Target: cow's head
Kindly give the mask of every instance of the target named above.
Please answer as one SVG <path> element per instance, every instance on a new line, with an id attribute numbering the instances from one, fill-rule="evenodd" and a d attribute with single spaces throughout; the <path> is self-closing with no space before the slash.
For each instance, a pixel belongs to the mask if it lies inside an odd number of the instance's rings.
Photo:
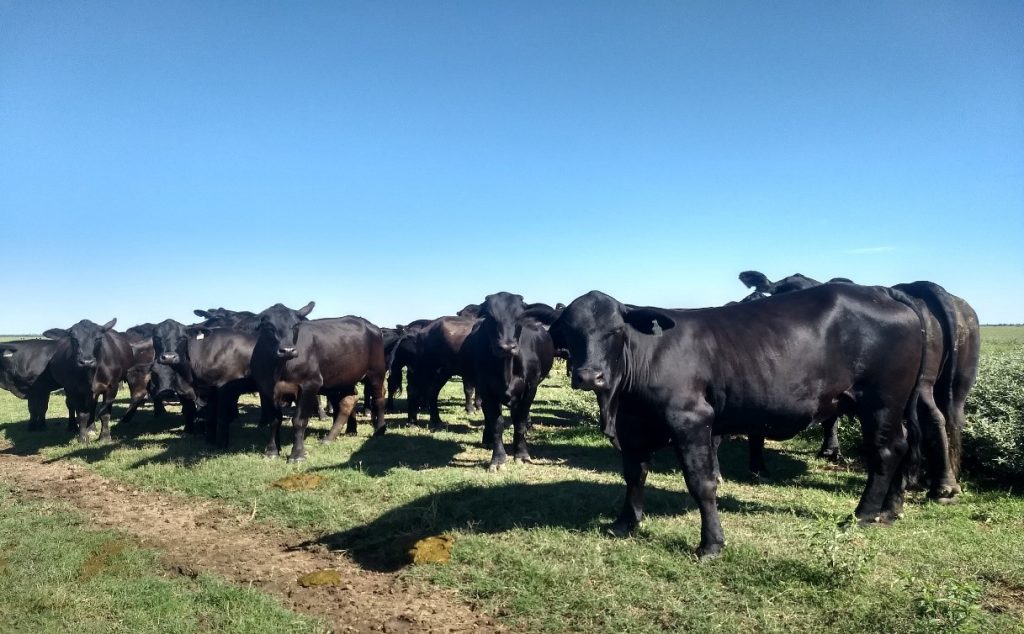
<path id="1" fill-rule="evenodd" d="M 518 325 L 517 321 L 526 309 L 522 296 L 505 292 L 499 292 L 486 297 L 484 302 L 480 306 L 480 316 L 485 320 L 485 327 L 489 329 L 490 338 L 497 351 L 504 355 L 515 356 L 519 354 L 518 339 Z"/>
<path id="2" fill-rule="evenodd" d="M 102 344 L 106 333 L 113 329 L 116 322 L 116 318 L 101 326 L 89 320 L 82 320 L 68 329 L 55 328 L 45 331 L 44 336 L 53 339 L 66 339 L 70 348 L 73 356 L 78 366 L 84 368 L 95 368 Z"/>
<path id="3" fill-rule="evenodd" d="M 160 364 L 172 366 L 188 362 L 188 342 L 190 334 L 189 330 L 203 327 L 188 327 L 174 320 L 168 319 L 154 326 L 153 333 L 153 340 L 155 359 Z"/>
<path id="4" fill-rule="evenodd" d="M 615 425 L 618 397 L 632 369 L 628 366 L 627 349 L 632 339 L 657 333 L 674 327 L 675 323 L 671 316 L 659 309 L 642 307 L 627 307 L 610 296 L 598 291 L 592 291 L 573 301 L 551 325 L 550 332 L 556 345 L 568 350 L 570 365 L 572 369 L 571 382 L 574 389 L 594 391 L 597 395 L 601 413 L 602 431 L 617 444 Z"/>
<path id="5" fill-rule="evenodd" d="M 295 345 L 298 326 L 314 308 L 315 302 L 311 301 L 305 306 L 297 310 L 293 310 L 279 303 L 261 312 L 259 326 L 259 339 L 265 343 L 261 345 L 272 345 L 278 358 L 284 360 L 294 359 L 297 355 Z"/>

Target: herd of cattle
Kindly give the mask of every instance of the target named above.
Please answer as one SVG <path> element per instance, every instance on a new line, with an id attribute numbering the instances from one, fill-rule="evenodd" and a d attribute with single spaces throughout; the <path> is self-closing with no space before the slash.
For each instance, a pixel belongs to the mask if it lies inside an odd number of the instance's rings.
<path id="1" fill-rule="evenodd" d="M 376 435 L 386 432 L 385 415 L 406 378 L 408 420 L 415 424 L 421 407 L 428 408 L 430 429 L 441 427 L 437 395 L 452 375 L 462 376 L 468 413 L 483 409 L 483 443 L 492 449 L 490 470 L 506 463 L 503 406 L 508 408 L 513 429 L 513 459 L 530 462 L 527 437 L 531 404 L 556 355 L 566 358 L 573 388 L 596 392 L 602 430 L 621 453 L 628 495 L 611 533 L 630 534 L 642 518 L 644 485 L 652 452 L 670 444 L 681 461 L 686 484 L 702 514 L 700 556 L 715 556 L 726 543 L 716 508 L 719 440 L 725 434 L 749 435 L 751 470 L 763 473 L 763 439 L 787 439 L 817 423 L 825 428 L 821 456 L 839 458 L 836 423 L 844 413 L 860 419 L 868 479 L 855 514 L 861 521 L 889 523 L 901 515 L 906 484 L 916 480 L 923 457 L 929 497 L 946 501 L 960 492 L 957 480 L 965 398 L 975 379 L 980 345 L 977 315 L 966 302 L 929 281 L 869 288 L 838 277 L 823 284 L 799 274 L 772 283 L 761 273 L 746 271 L 739 279 L 755 291 L 739 302 L 720 307 L 687 310 L 632 306 L 594 290 L 565 305 L 527 304 L 520 295 L 497 293 L 450 316 L 381 329 L 358 316 L 307 320 L 314 302 L 296 310 L 277 304 L 257 314 L 223 309 L 195 310 L 204 321 L 189 326 L 170 319 L 115 332 L 115 319 L 101 326 L 85 319 L 67 329 L 48 329 L 44 339 L 0 343 L 0 386 L 28 401 L 30 429 L 43 429 L 50 392 L 63 389 L 71 428 L 84 443 L 96 418 L 101 423 L 100 439 L 110 439 L 110 413 L 121 381 L 128 382 L 131 399 L 123 420 L 129 420 L 148 396 L 159 415 L 166 400 L 180 401 L 186 433 L 204 432 L 209 441 L 226 448 L 240 394 L 259 393 L 261 422 L 271 427 L 266 456 L 279 456 L 283 407 L 294 403 L 292 462 L 305 459 L 305 431 L 312 415 L 324 416 L 319 396 L 325 396 L 334 418 L 325 442 L 356 431 L 357 388 L 361 383 Z"/>

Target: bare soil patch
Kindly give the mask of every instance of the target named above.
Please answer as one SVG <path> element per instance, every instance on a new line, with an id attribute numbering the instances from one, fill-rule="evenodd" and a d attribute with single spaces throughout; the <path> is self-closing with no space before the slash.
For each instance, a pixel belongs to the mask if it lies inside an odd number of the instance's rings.
<path id="1" fill-rule="evenodd" d="M 172 495 L 143 491 L 103 478 L 78 465 L 61 462 L 45 464 L 39 457 L 0 454 L 0 479 L 19 499 L 64 501 L 79 509 L 96 527 L 119 531 L 163 553 L 163 559 L 169 570 L 190 576 L 206 573 L 267 592 L 279 598 L 290 609 L 322 618 L 337 632 L 484 632 L 503 631 L 491 617 L 473 610 L 449 591 L 420 587 L 392 575 L 365 571 L 342 555 L 314 545 L 311 536 L 268 526 L 212 501 L 196 502 Z M 299 580 L 309 574 L 326 570 L 338 571 L 341 583 L 303 586 Z M 95 565 L 99 568 L 114 552 L 97 553 Z"/>

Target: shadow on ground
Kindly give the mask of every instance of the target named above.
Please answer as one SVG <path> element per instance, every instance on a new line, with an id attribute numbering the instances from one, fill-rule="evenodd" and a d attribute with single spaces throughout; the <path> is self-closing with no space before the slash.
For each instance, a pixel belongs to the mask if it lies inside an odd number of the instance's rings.
<path id="1" fill-rule="evenodd" d="M 624 485 L 575 481 L 537 483 L 515 483 L 492 486 L 470 485 L 422 497 L 390 511 L 370 523 L 344 531 L 326 535 L 311 543 L 302 544 L 296 547 L 307 547 L 314 543 L 345 551 L 356 563 L 368 570 L 387 572 L 398 570 L 410 562 L 409 550 L 421 539 L 455 530 L 492 534 L 517 529 L 546 528 L 552 527 L 576 531 L 593 531 L 612 521 L 624 498 Z M 694 511 L 695 507 L 689 495 L 648 486 L 645 495 L 647 516 L 667 516 Z M 725 494 L 719 498 L 719 508 L 727 512 L 758 513 L 789 513 L 792 509 L 739 500 Z"/>

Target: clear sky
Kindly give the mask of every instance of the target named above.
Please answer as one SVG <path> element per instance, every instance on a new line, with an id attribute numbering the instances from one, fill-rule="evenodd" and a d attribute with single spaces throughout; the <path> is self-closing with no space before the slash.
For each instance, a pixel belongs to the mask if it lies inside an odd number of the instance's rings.
<path id="1" fill-rule="evenodd" d="M 171 317 L 192 322 L 192 308 L 218 306 L 257 311 L 279 300 L 295 308 L 315 298 L 314 318 L 358 313 L 382 325 L 447 314 L 501 289 L 553 304 L 597 288 L 630 303 L 683 307 L 717 305 L 747 294 L 736 274 L 752 267 L 775 279 L 797 271 L 822 280 L 841 275 L 870 285 L 929 279 L 970 301 L 984 322 L 1024 322 L 1024 132 L 1024 2 L 490 2 L 486 1 L 346 2 L 0 1 L 0 228 L 4 287 L 0 333 L 30 333 L 88 318 L 128 325 Z"/>

